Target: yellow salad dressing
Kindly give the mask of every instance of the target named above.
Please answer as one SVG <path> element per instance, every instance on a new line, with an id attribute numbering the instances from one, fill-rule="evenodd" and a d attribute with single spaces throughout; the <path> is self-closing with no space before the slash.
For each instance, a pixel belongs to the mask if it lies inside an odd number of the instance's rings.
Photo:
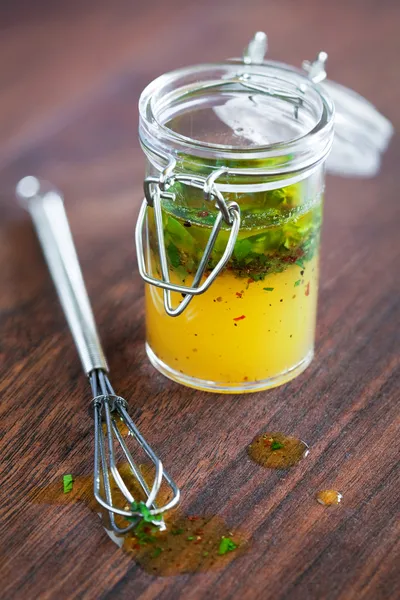
<path id="1" fill-rule="evenodd" d="M 303 267 L 291 265 L 286 271 L 269 275 L 262 281 L 239 278 L 227 271 L 218 277 L 207 292 L 194 298 L 181 316 L 173 318 L 167 315 L 164 308 L 162 290 L 153 286 L 146 286 L 147 339 L 152 350 L 165 365 L 170 365 L 179 375 L 220 383 L 225 386 L 242 387 L 248 382 L 259 382 L 261 387 L 264 380 L 277 378 L 276 385 L 297 375 L 299 370 L 306 367 L 312 357 L 314 336 L 317 295 L 318 269 L 317 256 Z M 180 300 L 179 294 L 172 294 L 176 302 Z"/>

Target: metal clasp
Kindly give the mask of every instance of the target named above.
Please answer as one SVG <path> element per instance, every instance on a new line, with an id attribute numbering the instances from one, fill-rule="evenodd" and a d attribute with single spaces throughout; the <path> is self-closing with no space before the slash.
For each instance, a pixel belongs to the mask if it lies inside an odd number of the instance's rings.
<path id="1" fill-rule="evenodd" d="M 285 90 L 276 85 L 273 87 L 267 86 L 260 82 L 264 76 L 263 71 L 251 73 L 246 72 L 239 72 L 236 77 L 235 82 L 250 90 L 274 97 L 278 97 L 294 104 L 295 118 L 298 118 L 298 109 L 303 106 L 303 97 L 298 94 L 289 93 Z M 268 48 L 268 39 L 266 34 L 261 31 L 257 31 L 244 50 L 242 56 L 242 62 L 246 65 L 262 65 L 264 61 Z M 256 81 L 253 80 L 256 76 Z"/>
<path id="2" fill-rule="evenodd" d="M 302 68 L 307 72 L 310 79 L 315 83 L 319 83 L 325 80 L 327 76 L 326 69 L 326 63 L 328 58 L 328 54 L 322 50 L 318 54 L 316 59 L 312 62 L 307 60 L 303 61 Z"/>
<path id="3" fill-rule="evenodd" d="M 246 48 L 244 49 L 242 58 L 245 64 L 262 64 L 268 49 L 268 44 L 267 35 L 261 31 L 257 31 L 253 37 Z"/>
<path id="4" fill-rule="evenodd" d="M 171 316 L 178 316 L 184 311 L 194 296 L 204 293 L 209 287 L 228 262 L 233 252 L 241 221 L 239 205 L 235 202 L 226 202 L 216 183 L 217 178 L 228 171 L 222 168 L 205 177 L 174 172 L 175 161 L 171 161 L 159 178 L 153 177 L 146 177 L 144 184 L 145 197 L 141 207 L 136 225 L 135 238 L 139 273 L 145 282 L 163 289 L 164 305 L 167 314 Z M 174 194 L 167 191 L 175 181 L 199 189 L 203 189 L 206 200 L 215 202 L 218 212 L 202 257 L 191 286 L 184 286 L 171 283 L 169 273 L 164 237 L 161 202 L 163 198 L 174 199 Z M 143 240 L 143 231 L 149 206 L 153 207 L 154 211 L 162 279 L 155 278 L 147 272 Z M 217 264 L 201 285 L 199 285 L 204 274 L 223 221 L 232 228 L 229 237 L 224 253 Z M 185 297 L 176 308 L 172 308 L 171 292 L 179 292 Z"/>

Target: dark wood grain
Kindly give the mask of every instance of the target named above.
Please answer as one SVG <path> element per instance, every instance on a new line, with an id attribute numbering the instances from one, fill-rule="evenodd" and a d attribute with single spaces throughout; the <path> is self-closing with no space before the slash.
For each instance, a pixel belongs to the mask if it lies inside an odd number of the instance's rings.
<path id="1" fill-rule="evenodd" d="M 141 195 L 144 162 L 137 141 L 137 99 L 142 88 L 157 74 L 180 65 L 237 55 L 255 29 L 268 29 L 272 57 L 297 64 L 323 47 L 330 55 L 330 76 L 367 96 L 398 127 L 400 123 L 400 81 L 398 74 L 400 3 L 393 1 L 282 1 L 278 3 L 221 1 L 135 3 L 119 0 L 111 3 L 86 0 L 66 3 L 15 2 L 2 9 L 0 102 L 1 318 L 1 455 L 0 596 L 4 598 L 173 599 L 229 598 L 291 600 L 375 600 L 399 598 L 398 553 L 399 361 L 399 229 L 400 137 L 393 139 L 378 176 L 368 181 L 328 177 L 323 246 L 316 357 L 309 369 L 294 382 L 272 391 L 243 397 L 211 395 L 180 387 L 155 373 L 145 358 L 142 286 L 136 270 L 132 234 Z M 68 214 L 116 387 L 130 402 L 132 414 L 183 490 L 182 509 L 187 512 L 219 514 L 230 526 L 245 529 L 251 539 L 250 549 L 222 571 L 164 578 L 147 575 L 106 537 L 97 516 L 84 504 L 45 505 L 32 502 L 36 488 L 58 482 L 64 473 L 90 474 L 92 466 L 92 423 L 86 414 L 90 394 L 27 215 L 17 206 L 12 195 L 16 180 L 29 172 L 50 179 L 64 191 Z M 245 449 L 255 435 L 267 429 L 287 432 L 308 441 L 312 449 L 307 459 L 290 472 L 267 472 L 250 461 Z M 330 511 L 315 503 L 315 492 L 329 486 L 343 491 L 343 505 Z"/>

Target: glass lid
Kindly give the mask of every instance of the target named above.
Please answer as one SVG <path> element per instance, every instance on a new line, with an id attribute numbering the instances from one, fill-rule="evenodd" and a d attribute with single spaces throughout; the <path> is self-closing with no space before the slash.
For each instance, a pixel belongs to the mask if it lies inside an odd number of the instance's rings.
<path id="1" fill-rule="evenodd" d="M 335 105 L 335 134 L 332 149 L 327 161 L 327 168 L 330 173 L 348 176 L 373 177 L 379 170 L 382 156 L 388 145 L 393 133 L 393 126 L 373 105 L 364 98 L 350 89 L 327 79 L 322 85 L 330 95 Z"/>
<path id="2" fill-rule="evenodd" d="M 382 156 L 388 145 L 393 132 L 393 127 L 389 120 L 385 117 L 367 100 L 352 90 L 326 78 L 325 66 L 327 58 L 327 53 L 320 52 L 313 63 L 304 60 L 302 67 L 308 72 L 311 79 L 325 89 L 332 99 L 335 106 L 335 134 L 331 152 L 327 161 L 327 170 L 333 174 L 348 176 L 370 177 L 375 175 L 379 170 Z"/>
<path id="3" fill-rule="evenodd" d="M 326 52 L 320 52 L 314 62 L 304 61 L 302 67 L 311 82 L 322 88 L 331 98 L 335 106 L 335 132 L 332 149 L 327 161 L 327 172 L 346 176 L 371 177 L 379 171 L 382 154 L 386 149 L 393 133 L 393 125 L 370 102 L 352 90 L 327 79 L 325 68 L 327 57 Z M 287 119 L 278 104 L 272 105 L 270 99 L 254 96 L 242 95 L 229 97 L 223 102 L 213 107 L 214 115 L 214 125 L 218 123 L 217 130 L 223 132 L 224 138 L 232 144 L 239 143 L 244 146 L 255 147 L 273 143 L 278 140 L 282 141 L 296 135 L 296 127 L 305 126 L 294 119 Z M 280 64 L 263 60 L 267 50 L 267 35 L 258 31 L 245 50 L 241 61 L 248 65 L 266 64 Z"/>

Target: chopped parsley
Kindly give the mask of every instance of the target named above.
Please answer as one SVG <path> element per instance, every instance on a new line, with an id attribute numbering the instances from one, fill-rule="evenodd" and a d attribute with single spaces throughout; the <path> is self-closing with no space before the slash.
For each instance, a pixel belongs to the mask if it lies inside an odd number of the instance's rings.
<path id="1" fill-rule="evenodd" d="M 137 543 L 141 546 L 155 543 L 159 539 L 156 535 L 159 531 L 158 527 L 152 524 L 146 523 L 145 521 L 141 520 L 134 529 L 133 533 L 137 541 Z M 133 521 L 133 518 L 129 519 Z"/>
<path id="2" fill-rule="evenodd" d="M 63 476 L 63 490 L 64 494 L 71 492 L 73 488 L 73 484 L 74 480 L 72 474 L 68 474 Z"/>
<path id="3" fill-rule="evenodd" d="M 268 291 L 272 291 L 275 289 L 272 287 L 266 287 L 264 288 L 263 289 L 263 290 Z"/>
<path id="4" fill-rule="evenodd" d="M 223 555 L 227 554 L 227 553 L 235 550 L 238 546 L 231 538 L 222 536 L 219 546 L 218 553 L 219 555 Z"/>
<path id="5" fill-rule="evenodd" d="M 298 287 L 301 283 L 301 279 L 297 280 L 294 284 L 294 287 Z"/>
<path id="6" fill-rule="evenodd" d="M 156 558 L 159 557 L 163 550 L 161 547 L 156 547 L 154 550 L 153 555 L 152 553 L 152 558 Z"/>
<path id="7" fill-rule="evenodd" d="M 284 445 L 280 442 L 275 440 L 271 443 L 270 447 L 272 451 L 277 450 L 278 450 L 284 447 Z"/>
<path id="8" fill-rule="evenodd" d="M 151 514 L 150 510 L 143 501 L 139 502 L 132 502 L 129 509 L 133 512 L 138 512 L 144 522 L 151 523 L 155 521 L 162 521 L 162 514 L 155 515 Z M 129 521 L 135 521 L 137 518 L 137 516 L 129 516 L 125 518 Z"/>
<path id="9" fill-rule="evenodd" d="M 294 184 L 273 190 L 243 195 L 241 202 L 242 225 L 231 257 L 225 268 L 238 277 L 255 281 L 263 281 L 268 274 L 280 273 L 295 265 L 303 270 L 318 250 L 322 211 L 322 203 L 319 193 L 303 189 L 303 184 Z M 200 190 L 191 190 L 190 194 L 182 183 L 174 182 L 171 191 L 176 195 L 174 200 L 164 199 L 163 204 L 163 222 L 165 246 L 169 267 L 177 271 L 178 275 L 184 279 L 186 275 L 193 275 L 201 262 L 217 212 L 213 210 L 203 210 L 206 206 Z M 205 275 L 214 269 L 226 249 L 231 229 L 223 224 L 210 254 Z M 149 242 L 151 250 L 158 256 L 158 247 L 154 217 L 150 213 L 149 224 Z M 160 270 L 156 260 L 155 269 Z M 230 198 L 236 200 L 236 194 Z M 230 199 L 229 193 L 225 199 Z"/>
<path id="10" fill-rule="evenodd" d="M 265 279 L 266 273 L 264 272 L 258 272 L 250 271 L 248 274 L 250 278 L 254 281 L 261 281 Z"/>
<path id="11" fill-rule="evenodd" d="M 171 242 L 166 248 L 167 255 L 171 266 L 176 268 L 179 267 L 179 266 L 181 262 L 180 257 L 180 253 L 177 247 Z"/>

